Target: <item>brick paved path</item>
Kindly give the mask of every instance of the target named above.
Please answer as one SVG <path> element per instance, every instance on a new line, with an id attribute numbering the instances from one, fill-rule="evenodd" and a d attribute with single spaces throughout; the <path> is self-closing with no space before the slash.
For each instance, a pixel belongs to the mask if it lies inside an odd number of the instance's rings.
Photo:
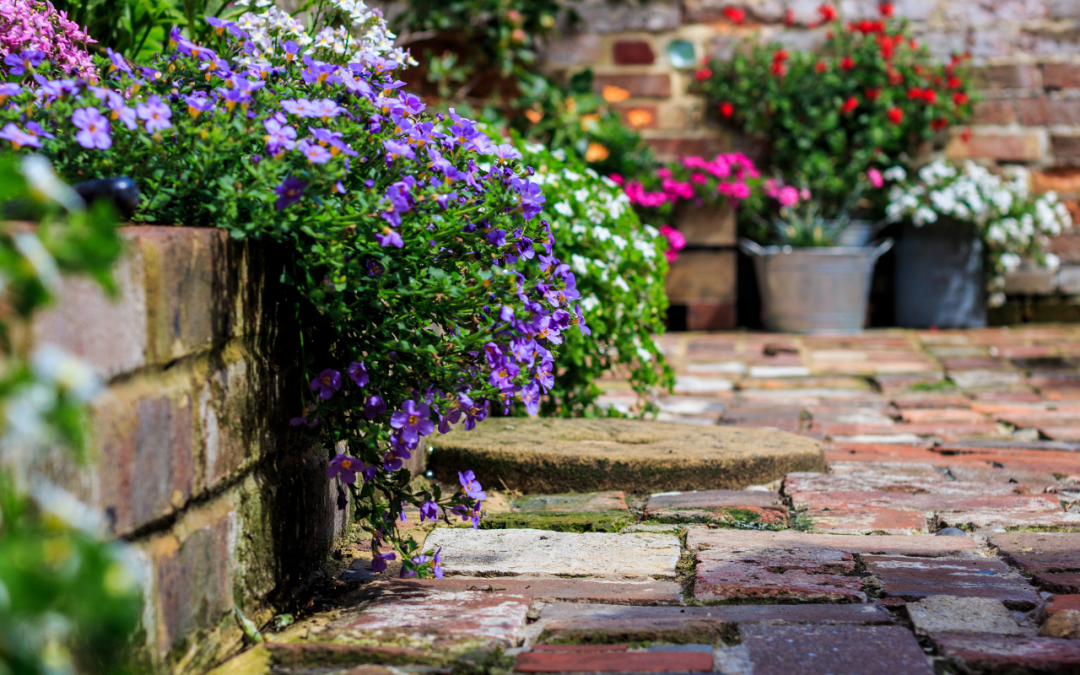
<path id="1" fill-rule="evenodd" d="M 731 675 L 835 675 L 887 673 L 1080 673 L 1080 327 L 952 332 L 874 332 L 850 338 L 739 334 L 665 336 L 662 340 L 680 377 L 676 395 L 661 398 L 661 418 L 691 423 L 769 427 L 819 438 L 826 446 L 828 473 L 791 473 L 776 484 L 733 491 L 634 495 L 615 492 L 555 499 L 501 495 L 492 500 L 489 523 L 510 529 L 439 528 L 427 535 L 429 545 L 441 546 L 447 579 L 419 581 L 372 578 L 363 544 L 347 548 L 341 582 L 356 587 L 335 609 L 302 621 L 245 656 L 245 672 L 349 672 L 379 675 L 391 667 L 418 672 L 617 673 L 727 673 Z M 633 401 L 614 379 L 604 400 L 617 407 Z M 528 529 L 529 522 L 567 531 Z"/>

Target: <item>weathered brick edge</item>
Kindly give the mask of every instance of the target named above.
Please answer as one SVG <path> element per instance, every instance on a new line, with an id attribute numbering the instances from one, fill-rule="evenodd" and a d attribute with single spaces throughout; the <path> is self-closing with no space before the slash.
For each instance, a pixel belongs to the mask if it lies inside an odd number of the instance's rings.
<path id="1" fill-rule="evenodd" d="M 211 228 L 137 226 L 122 228 L 128 249 L 116 270 L 118 296 L 110 299 L 88 280 L 65 280 L 57 305 L 33 323 L 34 344 L 54 343 L 86 360 L 108 381 L 108 390 L 92 406 L 94 450 L 89 466 L 76 468 L 62 456 L 39 458 L 37 467 L 107 515 L 113 534 L 134 543 L 147 561 L 145 627 L 148 658 L 158 672 L 200 673 L 240 647 L 242 636 L 231 614 L 234 604 L 257 623 L 270 618 L 273 605 L 285 603 L 311 570 L 317 569 L 348 522 L 325 475 L 327 453 L 303 439 L 286 421 L 297 414 L 302 387 L 294 292 L 279 281 L 286 263 L 283 253 L 267 243 L 232 240 L 225 231 Z"/>

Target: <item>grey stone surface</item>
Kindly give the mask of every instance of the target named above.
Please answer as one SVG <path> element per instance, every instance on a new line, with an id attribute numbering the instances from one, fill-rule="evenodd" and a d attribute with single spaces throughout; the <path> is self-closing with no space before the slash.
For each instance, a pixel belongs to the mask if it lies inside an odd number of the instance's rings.
<path id="1" fill-rule="evenodd" d="M 529 529 L 509 530 L 474 530 L 454 528 L 437 528 L 428 537 L 424 549 L 441 548 L 444 571 L 448 574 L 483 576 L 512 576 L 526 574 L 546 576 L 568 576 L 673 577 L 680 554 L 679 540 L 673 535 L 644 533 L 613 534 L 607 533 L 564 533 Z"/>
<path id="2" fill-rule="evenodd" d="M 1029 633 L 1013 619 L 1013 613 L 1000 601 L 988 598 L 942 596 L 929 597 L 906 605 L 908 613 L 917 632 L 927 635 L 946 633 L 989 634 L 1021 636 Z"/>

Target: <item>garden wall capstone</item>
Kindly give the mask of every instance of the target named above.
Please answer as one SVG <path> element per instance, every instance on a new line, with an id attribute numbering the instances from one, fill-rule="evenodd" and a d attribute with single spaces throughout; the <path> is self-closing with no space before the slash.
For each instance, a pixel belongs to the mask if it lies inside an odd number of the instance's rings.
<path id="1" fill-rule="evenodd" d="M 109 386 L 92 406 L 93 451 L 87 466 L 75 466 L 63 454 L 37 459 L 35 467 L 105 514 L 111 534 L 134 544 L 146 561 L 144 628 L 148 657 L 158 672 L 202 672 L 241 647 L 242 633 L 232 614 L 234 605 L 259 625 L 271 617 L 271 606 L 287 605 L 310 571 L 317 569 L 347 525 L 347 512 L 338 509 L 336 490 L 326 478 L 327 454 L 289 425 L 303 394 L 295 295 L 280 280 L 285 262 L 280 252 L 265 243 L 233 241 L 223 229 L 137 226 L 121 229 L 128 249 L 114 272 L 120 293 L 112 300 L 88 279 L 67 279 L 60 290 L 58 304 L 37 319 L 31 328 L 35 345 L 53 343 L 89 362 Z"/>

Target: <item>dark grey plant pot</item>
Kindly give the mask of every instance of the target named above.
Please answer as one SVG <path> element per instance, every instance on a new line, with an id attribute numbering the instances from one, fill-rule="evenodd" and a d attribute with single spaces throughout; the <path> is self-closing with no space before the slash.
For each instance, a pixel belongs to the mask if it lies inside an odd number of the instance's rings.
<path id="1" fill-rule="evenodd" d="M 921 328 L 933 326 L 941 328 L 968 328 L 985 326 L 987 322 L 983 258 L 984 244 L 973 225 L 948 220 L 932 223 L 919 227 L 906 223 L 895 249 L 895 317 L 897 326 Z"/>

